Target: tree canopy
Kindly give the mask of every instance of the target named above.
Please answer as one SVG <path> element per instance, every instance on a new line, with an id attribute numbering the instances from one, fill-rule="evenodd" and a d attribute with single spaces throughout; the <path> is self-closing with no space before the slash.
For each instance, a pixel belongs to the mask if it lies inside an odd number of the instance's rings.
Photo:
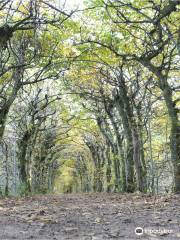
<path id="1" fill-rule="evenodd" d="M 179 89 L 180 35 L 179 18 L 180 4 L 179 0 L 104 0 L 97 0 L 85 1 L 82 7 L 71 9 L 54 1 L 42 0 L 2 0 L 0 4 L 0 144 L 0 195 L 26 195 L 36 193 L 59 192 L 149 192 L 154 194 L 161 192 L 180 192 L 180 135 L 179 114 L 180 100 Z"/>

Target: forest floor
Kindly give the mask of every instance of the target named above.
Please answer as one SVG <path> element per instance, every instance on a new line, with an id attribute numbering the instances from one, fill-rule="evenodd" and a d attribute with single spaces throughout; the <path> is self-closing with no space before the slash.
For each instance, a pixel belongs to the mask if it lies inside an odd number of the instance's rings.
<path id="1" fill-rule="evenodd" d="M 180 203 L 178 195 L 160 196 L 152 197 L 143 195 L 131 194 L 67 194 L 63 195 L 53 195 L 39 196 L 24 198 L 12 198 L 0 199 L 0 240 L 18 239 L 57 240 L 93 240 L 120 239 L 124 240 L 139 239 L 163 239 L 167 240 L 180 239 Z M 134 230 L 138 227 L 142 228 L 138 231 L 141 235 L 137 235 Z M 142 229 L 144 234 L 141 234 Z"/>

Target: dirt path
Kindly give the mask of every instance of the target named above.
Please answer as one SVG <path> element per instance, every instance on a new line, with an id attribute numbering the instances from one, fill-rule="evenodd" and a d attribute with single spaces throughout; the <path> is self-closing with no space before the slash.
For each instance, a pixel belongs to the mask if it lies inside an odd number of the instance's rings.
<path id="1" fill-rule="evenodd" d="M 30 198 L 12 199 L 8 199 L 0 200 L 0 240 L 8 239 L 14 239 L 23 240 L 27 239 L 48 240 L 63 240 L 67 239 L 74 240 L 88 240 L 125 239 L 129 240 L 134 239 L 166 239 L 171 240 L 176 239 L 180 239 L 180 207 L 179 196 L 175 195 L 167 197 L 157 197 L 159 198 L 141 196 L 130 194 L 125 194 L 121 195 L 115 194 L 110 195 L 104 194 L 68 194 L 70 195 L 50 196 L 39 196 Z M 143 227 L 144 234 L 140 235 L 135 234 L 135 227 Z"/>

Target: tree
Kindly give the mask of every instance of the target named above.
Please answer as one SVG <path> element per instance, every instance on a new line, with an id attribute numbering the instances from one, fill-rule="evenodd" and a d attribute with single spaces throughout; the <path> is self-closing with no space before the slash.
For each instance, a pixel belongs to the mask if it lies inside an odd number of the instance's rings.
<path id="1" fill-rule="evenodd" d="M 108 49 L 117 57 L 122 61 L 124 61 L 130 64 L 133 62 L 138 62 L 156 76 L 157 81 L 156 83 L 161 91 L 167 107 L 169 117 L 171 120 L 171 132 L 170 136 L 171 142 L 171 150 L 172 162 L 174 166 L 175 187 L 175 191 L 178 192 L 180 187 L 179 150 L 179 125 L 177 104 L 179 100 L 177 98 L 173 101 L 173 94 L 177 87 L 171 85 L 173 75 L 176 68 L 176 57 L 178 53 L 178 37 L 177 14 L 179 1 L 168 1 L 168 4 L 164 1 L 159 4 L 157 3 L 146 1 L 142 2 L 136 1 L 129 3 L 122 1 L 115 2 L 111 1 L 104 2 L 99 0 L 96 4 L 97 8 L 97 11 L 101 10 L 106 31 L 108 27 L 108 34 L 102 31 L 101 34 L 95 33 L 87 32 L 87 36 L 81 39 L 81 43 L 88 44 L 97 49 L 95 46 L 99 46 L 103 49 Z M 102 19 L 96 17 L 96 20 L 102 21 Z M 128 40 L 129 46 L 126 45 Z M 94 28 L 93 31 L 97 32 Z"/>

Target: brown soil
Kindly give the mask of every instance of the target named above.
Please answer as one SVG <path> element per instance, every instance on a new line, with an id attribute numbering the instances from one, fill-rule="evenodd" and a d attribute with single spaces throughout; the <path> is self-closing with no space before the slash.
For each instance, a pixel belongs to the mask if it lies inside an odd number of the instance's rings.
<path id="1" fill-rule="evenodd" d="M 39 196 L 24 198 L 14 198 L 0 199 L 0 240 L 18 239 L 57 240 L 93 240 L 120 239 L 124 240 L 139 239 L 163 239 L 167 240 L 180 239 L 180 204 L 178 195 L 150 197 L 144 195 L 126 194 L 67 194 L 65 195 L 55 195 Z M 144 233 L 139 237 L 135 232 L 135 227 L 143 227 Z"/>

